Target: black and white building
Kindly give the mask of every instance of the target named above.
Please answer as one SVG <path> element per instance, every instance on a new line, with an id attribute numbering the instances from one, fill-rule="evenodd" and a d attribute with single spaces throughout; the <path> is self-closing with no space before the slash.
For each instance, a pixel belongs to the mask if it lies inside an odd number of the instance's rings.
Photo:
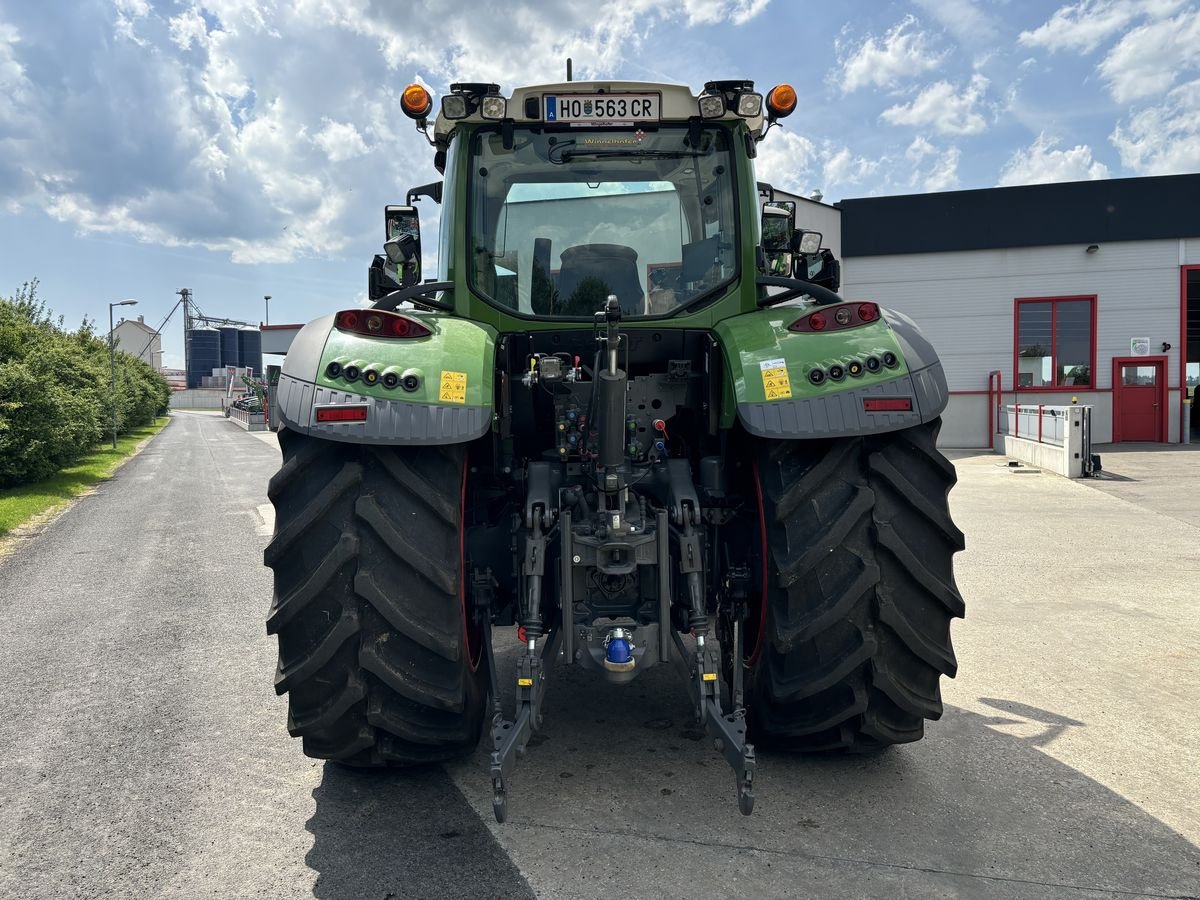
<path id="1" fill-rule="evenodd" d="M 991 447 L 992 415 L 997 404 L 1092 405 L 1092 440 L 1097 443 L 1127 441 L 1180 442 L 1187 428 L 1200 429 L 1187 399 L 1200 382 L 1200 175 L 1108 180 L 847 200 L 814 214 L 812 201 L 798 198 L 798 224 L 823 231 L 843 262 L 843 295 L 853 299 L 870 299 L 913 317 L 941 354 L 952 394 L 941 437 L 943 447 Z M 831 237 L 831 214 L 840 209 L 840 234 Z"/>

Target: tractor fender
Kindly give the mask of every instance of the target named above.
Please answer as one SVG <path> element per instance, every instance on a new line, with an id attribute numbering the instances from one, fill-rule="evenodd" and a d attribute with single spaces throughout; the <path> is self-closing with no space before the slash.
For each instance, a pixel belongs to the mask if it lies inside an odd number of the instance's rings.
<path id="1" fill-rule="evenodd" d="M 334 441 L 363 444 L 404 445 L 463 444 L 487 433 L 493 418 L 495 332 L 487 326 L 460 318 L 402 311 L 431 330 L 431 335 L 417 338 L 390 338 L 344 331 L 336 327 L 333 314 L 310 322 L 299 332 L 290 347 L 276 387 L 280 420 L 288 429 Z M 335 420 L 328 410 L 339 406 L 366 407 L 366 420 Z M 399 381 L 390 388 L 384 380 L 393 374 Z M 347 367 L 356 371 L 357 378 L 347 378 Z M 374 383 L 368 383 L 367 372 L 375 373 Z"/>
<path id="2" fill-rule="evenodd" d="M 875 322 L 818 333 L 794 333 L 787 327 L 810 310 L 805 307 L 779 306 L 726 319 L 714 328 L 722 347 L 728 375 L 727 393 L 732 395 L 738 420 L 749 433 L 758 437 L 782 439 L 825 438 L 875 434 L 908 428 L 937 418 L 948 403 L 948 390 L 940 359 L 910 317 L 886 308 Z M 868 360 L 883 360 L 888 353 L 895 355 L 894 366 L 881 365 L 875 373 L 867 369 Z M 840 304 L 819 307 L 826 316 L 833 316 Z M 860 375 L 850 375 L 852 361 L 863 365 Z M 819 370 L 826 377 L 814 384 L 813 370 Z M 844 373 L 839 380 L 829 376 L 837 366 Z"/>

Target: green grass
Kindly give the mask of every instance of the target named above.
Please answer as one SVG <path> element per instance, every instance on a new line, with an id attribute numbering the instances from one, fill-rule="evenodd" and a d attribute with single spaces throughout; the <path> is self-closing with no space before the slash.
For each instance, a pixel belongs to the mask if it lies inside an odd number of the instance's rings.
<path id="1" fill-rule="evenodd" d="M 117 450 L 112 449 L 111 438 L 88 453 L 76 464 L 43 481 L 7 489 L 0 489 L 0 537 L 35 518 L 65 504 L 97 483 L 110 477 L 120 464 L 133 454 L 138 444 L 160 432 L 170 419 L 164 415 L 150 425 L 135 429 L 119 437 Z"/>

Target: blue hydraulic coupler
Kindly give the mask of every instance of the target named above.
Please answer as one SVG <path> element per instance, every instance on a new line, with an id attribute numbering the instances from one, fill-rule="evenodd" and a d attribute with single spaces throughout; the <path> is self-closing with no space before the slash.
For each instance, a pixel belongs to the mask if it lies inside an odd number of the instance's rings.
<path id="1" fill-rule="evenodd" d="M 632 648 L 631 635 L 626 629 L 618 627 L 611 630 L 605 640 L 605 654 L 604 667 L 611 672 L 631 672 L 637 663 L 632 654 Z"/>
<path id="2" fill-rule="evenodd" d="M 614 663 L 627 663 L 631 658 L 631 653 L 628 641 L 624 639 L 614 639 L 609 644 L 607 648 L 607 661 Z"/>

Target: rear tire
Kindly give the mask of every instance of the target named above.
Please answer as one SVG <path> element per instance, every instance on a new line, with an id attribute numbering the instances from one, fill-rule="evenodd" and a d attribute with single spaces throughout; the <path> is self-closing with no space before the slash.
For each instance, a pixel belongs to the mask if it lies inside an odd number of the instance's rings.
<path id="1" fill-rule="evenodd" d="M 316 439 L 285 429 L 279 435 L 284 462 L 267 491 L 276 511 L 275 534 L 263 557 L 274 573 L 275 593 L 266 629 L 279 637 L 279 662 L 275 685 L 277 693 L 289 695 L 289 733 L 302 738 L 306 755 L 364 766 L 397 766 L 430 763 L 471 753 L 479 740 L 486 698 L 485 673 L 479 663 L 478 630 L 465 617 L 462 546 L 465 452 L 460 446 L 420 448 L 362 446 Z"/>
<path id="2" fill-rule="evenodd" d="M 762 604 L 746 627 L 747 705 L 752 738 L 762 745 L 791 750 L 868 750 L 922 738 L 925 720 L 941 717 L 940 675 L 955 676 L 957 665 L 950 639 L 950 620 L 965 613 L 953 572 L 953 555 L 965 546 L 962 534 L 950 518 L 946 496 L 956 480 L 954 468 L 935 448 L 940 419 L 907 430 L 869 437 L 822 442 L 792 441 L 761 442 L 756 469 L 760 522 L 766 545 Z"/>

